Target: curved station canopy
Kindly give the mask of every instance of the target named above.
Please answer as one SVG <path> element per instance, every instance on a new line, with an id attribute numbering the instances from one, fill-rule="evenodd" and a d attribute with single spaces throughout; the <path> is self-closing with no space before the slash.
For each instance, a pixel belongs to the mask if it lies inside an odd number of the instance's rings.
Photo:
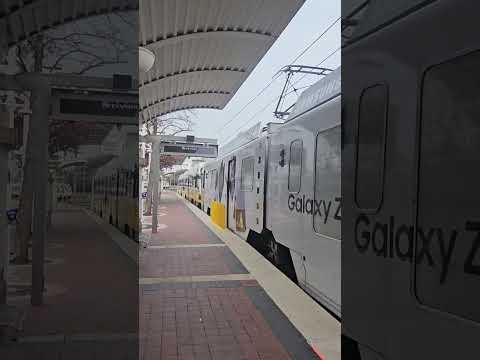
<path id="1" fill-rule="evenodd" d="M 31 36 L 52 28 L 87 17 L 119 11 L 138 10 L 138 0 L 98 0 L 100 1 L 84 0 L 2 0 L 0 6 L 0 47 L 3 51 L 7 48 L 16 44 Z"/>
<path id="2" fill-rule="evenodd" d="M 179 110 L 202 108 L 223 109 L 275 41 L 302 5 L 304 0 L 140 0 L 140 46 L 147 48 L 154 53 L 156 58 L 154 66 L 146 73 L 140 75 L 140 110 L 144 121 Z"/>

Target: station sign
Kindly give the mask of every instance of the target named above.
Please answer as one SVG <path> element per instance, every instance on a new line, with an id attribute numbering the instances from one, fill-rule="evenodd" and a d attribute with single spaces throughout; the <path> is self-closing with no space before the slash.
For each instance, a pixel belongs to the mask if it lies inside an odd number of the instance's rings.
<path id="1" fill-rule="evenodd" d="M 77 92 L 70 92 L 63 90 L 54 90 L 52 98 L 52 113 L 51 118 L 57 120 L 62 120 L 104 123 L 111 123 L 127 125 L 138 125 L 138 113 L 139 109 L 138 92 L 97 92 L 93 91 Z"/>
<path id="2" fill-rule="evenodd" d="M 206 144 L 186 143 L 184 144 L 180 143 L 176 143 L 160 142 L 160 150 L 162 154 L 175 155 L 194 156 L 210 158 L 216 158 L 218 155 L 218 145 Z"/>
<path id="3" fill-rule="evenodd" d="M 65 98 L 60 98 L 60 112 L 64 114 L 82 114 L 108 116 L 118 116 L 127 117 L 136 116 L 138 112 L 138 102 L 134 102 L 123 100 L 110 100 L 104 99 L 92 100 L 88 100 Z"/>

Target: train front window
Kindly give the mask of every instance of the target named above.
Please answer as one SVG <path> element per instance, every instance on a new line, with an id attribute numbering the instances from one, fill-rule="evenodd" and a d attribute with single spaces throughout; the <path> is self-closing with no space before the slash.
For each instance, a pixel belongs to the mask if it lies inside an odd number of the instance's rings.
<path id="1" fill-rule="evenodd" d="M 417 224 L 415 235 L 414 257 L 415 261 L 415 293 L 420 303 L 430 307 L 475 321 L 480 322 L 480 226 L 480 98 L 479 94 L 480 82 L 480 50 L 429 68 L 424 75 L 422 93 L 419 145 L 418 175 Z"/>

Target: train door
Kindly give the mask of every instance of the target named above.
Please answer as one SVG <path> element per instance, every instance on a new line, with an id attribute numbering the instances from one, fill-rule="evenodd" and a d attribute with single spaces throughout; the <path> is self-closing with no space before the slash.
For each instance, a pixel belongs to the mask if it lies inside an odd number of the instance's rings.
<path id="1" fill-rule="evenodd" d="M 267 257 L 276 264 L 280 247 L 276 244 L 278 243 L 289 249 L 298 283 L 304 288 L 306 287 L 306 270 L 304 260 L 306 236 L 305 231 L 306 227 L 311 229 L 311 222 L 306 223 L 302 213 L 295 211 L 296 199 L 303 199 L 304 194 L 300 194 L 301 184 L 306 179 L 301 177 L 303 152 L 303 141 L 298 131 L 290 127 L 286 127 L 270 137 L 267 195 L 266 227 L 271 231 L 275 242 L 271 241 L 268 245 Z M 290 167 L 291 153 L 292 148 L 294 152 L 294 166 Z"/>
<path id="2" fill-rule="evenodd" d="M 234 210 L 235 204 L 235 180 L 236 158 L 234 157 L 228 162 L 227 187 L 227 226 L 230 230 L 235 231 L 235 208 Z"/>

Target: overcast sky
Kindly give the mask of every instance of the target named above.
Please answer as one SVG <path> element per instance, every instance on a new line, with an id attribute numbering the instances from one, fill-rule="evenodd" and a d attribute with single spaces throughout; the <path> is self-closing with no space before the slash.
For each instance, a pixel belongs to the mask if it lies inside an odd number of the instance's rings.
<path id="1" fill-rule="evenodd" d="M 205 137 L 218 138 L 221 145 L 229 140 L 238 132 L 247 129 L 260 121 L 264 123 L 274 121 L 273 112 L 276 105 L 276 100 L 262 112 L 261 110 L 276 97 L 280 95 L 285 79 L 284 75 L 280 76 L 261 96 L 237 116 L 231 123 L 224 127 L 245 105 L 269 83 L 280 68 L 289 64 L 330 25 L 341 16 L 341 5 L 340 0 L 307 0 L 304 5 L 296 15 L 235 95 L 223 110 L 212 110 L 200 109 L 195 111 L 197 115 L 193 134 L 198 137 Z M 312 47 L 295 64 L 310 65 L 316 65 L 333 52 L 340 46 L 340 23 L 339 21 Z M 340 66 L 341 52 L 340 49 L 320 66 L 334 69 Z M 308 75 L 295 86 L 299 88 L 318 81 L 318 77 Z M 294 82 L 303 75 L 295 75 Z"/>

